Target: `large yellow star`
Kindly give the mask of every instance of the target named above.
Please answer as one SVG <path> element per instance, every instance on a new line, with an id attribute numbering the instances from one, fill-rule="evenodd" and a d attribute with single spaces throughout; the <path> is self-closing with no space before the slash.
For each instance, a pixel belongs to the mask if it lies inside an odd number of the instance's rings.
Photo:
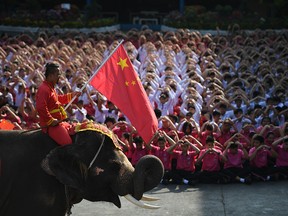
<path id="1" fill-rule="evenodd" d="M 126 67 L 129 67 L 127 63 L 126 64 L 127 58 L 123 59 L 120 57 L 120 61 L 116 64 L 119 65 L 120 65 L 122 70 Z"/>

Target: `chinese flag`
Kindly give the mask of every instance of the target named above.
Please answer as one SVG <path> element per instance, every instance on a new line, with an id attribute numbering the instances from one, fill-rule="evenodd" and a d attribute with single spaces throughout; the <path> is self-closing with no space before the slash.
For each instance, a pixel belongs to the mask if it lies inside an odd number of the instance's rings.
<path id="1" fill-rule="evenodd" d="M 146 143 L 150 140 L 158 128 L 158 122 L 145 91 L 139 78 L 132 65 L 122 44 L 121 44 L 108 60 L 104 64 L 99 70 L 97 74 L 91 79 L 90 84 L 101 93 L 105 96 L 121 110 L 128 118 L 132 124 Z"/>

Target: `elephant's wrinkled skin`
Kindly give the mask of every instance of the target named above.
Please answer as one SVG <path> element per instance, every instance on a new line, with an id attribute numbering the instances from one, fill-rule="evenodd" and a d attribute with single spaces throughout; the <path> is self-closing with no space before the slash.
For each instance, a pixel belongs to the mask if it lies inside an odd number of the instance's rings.
<path id="1" fill-rule="evenodd" d="M 64 184 L 69 186 L 69 199 L 71 203 L 76 203 L 84 199 L 91 201 L 104 201 L 111 202 L 120 208 L 121 204 L 118 196 L 130 194 L 138 200 L 142 197 L 143 193 L 157 186 L 161 179 L 163 174 L 163 165 L 157 158 L 150 156 L 143 158 L 134 169 L 121 150 L 112 141 L 109 137 L 98 132 L 92 131 L 86 131 L 78 132 L 74 137 L 74 144 L 62 147 L 58 147 L 48 136 L 39 131 L 32 131 L 28 132 L 18 131 L 0 131 L 0 158 L 1 162 L 0 179 L 0 216 L 7 216 L 25 215 L 34 216 L 64 216 L 68 208 Z M 45 158 L 49 158 L 49 167 L 55 176 L 47 174 L 47 167 L 43 170 L 41 163 Z M 89 166 L 103 140 L 104 142 L 99 154 L 89 169 Z"/>

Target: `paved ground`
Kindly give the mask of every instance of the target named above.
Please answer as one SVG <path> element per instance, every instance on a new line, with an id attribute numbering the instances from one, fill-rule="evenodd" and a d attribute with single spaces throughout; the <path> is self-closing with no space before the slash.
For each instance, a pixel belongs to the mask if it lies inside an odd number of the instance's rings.
<path id="1" fill-rule="evenodd" d="M 161 185 L 150 192 L 146 194 L 162 199 L 154 203 L 162 207 L 156 210 L 146 210 L 135 206 L 129 202 L 125 198 L 121 198 L 122 208 L 119 209 L 112 204 L 101 202 L 94 203 L 83 201 L 77 205 L 72 210 L 72 216 L 93 216 L 97 215 L 102 216 L 158 216 L 172 215 L 179 216 L 266 216 L 288 216 L 288 181 L 283 181 L 279 182 L 261 182 L 250 185 L 237 184 L 223 185 L 209 185 L 202 184 L 192 187 L 170 185 L 166 187 Z"/>

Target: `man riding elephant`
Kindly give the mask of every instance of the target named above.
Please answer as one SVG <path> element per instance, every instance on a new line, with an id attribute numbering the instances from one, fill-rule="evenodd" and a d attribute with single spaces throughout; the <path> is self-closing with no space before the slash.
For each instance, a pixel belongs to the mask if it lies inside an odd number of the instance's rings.
<path id="1" fill-rule="evenodd" d="M 74 127 L 63 120 L 67 118 L 62 105 L 69 103 L 73 97 L 81 93 L 69 93 L 65 95 L 57 95 L 55 87 L 59 79 L 60 73 L 59 65 L 54 63 L 47 63 L 45 73 L 45 79 L 37 91 L 36 107 L 40 117 L 41 130 L 26 131 L 22 130 L 8 131 L 0 131 L 0 216 L 24 215 L 35 216 L 63 216 L 70 212 L 71 206 L 85 199 L 93 202 L 102 201 L 110 202 L 120 208 L 121 204 L 119 196 L 124 196 L 135 204 L 147 208 L 157 208 L 159 207 L 140 202 L 145 199 L 144 192 L 151 190 L 158 185 L 163 176 L 163 165 L 157 157 L 148 155 L 141 158 L 134 168 L 122 150 L 114 133 L 104 126 L 90 122 L 83 123 Z M 70 137 L 71 128 L 73 132 Z"/>
<path id="2" fill-rule="evenodd" d="M 40 119 L 40 125 L 43 132 L 48 134 L 57 144 L 61 145 L 72 144 L 72 140 L 69 134 L 73 133 L 72 125 L 65 121 L 67 115 L 62 105 L 69 103 L 74 96 L 78 96 L 82 93 L 78 92 L 75 92 L 62 95 L 58 95 L 55 88 L 58 82 L 61 75 L 59 64 L 51 62 L 53 63 L 47 63 L 45 67 L 45 79 L 38 89 L 36 97 L 36 109 L 39 115 Z"/>

